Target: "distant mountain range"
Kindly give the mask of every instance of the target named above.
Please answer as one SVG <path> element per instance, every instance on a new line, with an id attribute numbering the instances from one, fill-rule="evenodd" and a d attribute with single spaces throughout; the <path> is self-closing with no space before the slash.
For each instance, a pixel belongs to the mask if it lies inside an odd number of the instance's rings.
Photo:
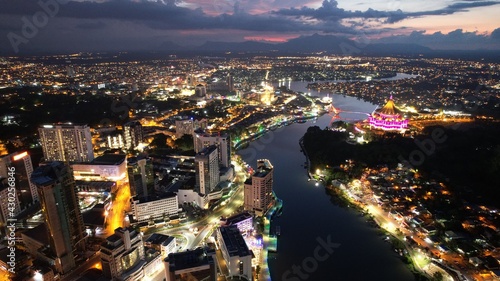
<path id="1" fill-rule="evenodd" d="M 172 42 L 165 42 L 161 47 L 161 51 L 204 52 L 224 53 L 227 52 L 271 52 L 294 53 L 312 53 L 325 52 L 331 54 L 348 55 L 371 54 L 409 54 L 428 53 L 434 50 L 430 48 L 415 44 L 399 44 L 361 43 L 344 38 L 335 36 L 314 34 L 310 36 L 302 36 L 283 43 L 275 43 L 277 44 L 256 41 L 234 42 L 225 42 L 209 41 L 200 46 L 187 47 L 176 44 Z"/>

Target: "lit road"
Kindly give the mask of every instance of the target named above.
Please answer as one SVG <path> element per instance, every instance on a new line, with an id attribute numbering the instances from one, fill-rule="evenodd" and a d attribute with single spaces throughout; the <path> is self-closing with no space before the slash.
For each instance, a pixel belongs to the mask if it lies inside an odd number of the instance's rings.
<path id="1" fill-rule="evenodd" d="M 358 189 L 360 186 L 363 191 L 362 195 L 356 195 L 351 192 L 351 189 L 342 189 L 347 193 L 353 204 L 360 205 L 365 204 L 364 208 L 372 215 L 377 223 L 384 229 L 399 239 L 403 237 L 410 236 L 418 245 L 416 252 L 407 242 L 405 244 L 410 252 L 413 262 L 422 270 L 429 274 L 433 273 L 436 269 L 428 264 L 430 260 L 430 256 L 426 254 L 424 249 L 428 248 L 430 252 L 442 259 L 442 264 L 448 265 L 450 267 L 455 271 L 466 272 L 463 270 L 454 269 L 457 267 L 465 269 L 469 266 L 466 260 L 458 254 L 451 251 L 444 253 L 440 252 L 435 245 L 426 241 L 415 232 L 409 229 L 402 223 L 393 218 L 388 212 L 376 204 L 372 204 L 373 198 L 373 193 L 367 185 L 363 184 L 358 184 Z M 445 274 L 445 279 L 450 277 L 449 275 Z M 360 201 L 355 203 L 355 200 Z M 358 203 L 363 202 L 362 204 Z"/>
<path id="2" fill-rule="evenodd" d="M 117 228 L 124 226 L 123 224 L 125 212 L 128 211 L 130 202 L 131 195 L 130 191 L 130 187 L 127 179 L 117 182 L 117 185 L 115 193 L 115 197 L 112 203 L 109 211 L 106 218 L 106 234 L 110 235 L 115 232 L 113 231 Z"/>
<path id="3" fill-rule="evenodd" d="M 159 233 L 167 235 L 181 235 L 187 239 L 187 244 L 185 249 L 191 249 L 195 248 L 211 234 L 214 227 L 219 225 L 219 220 L 220 216 L 226 217 L 235 214 L 236 210 L 243 204 L 243 186 L 240 184 L 234 194 L 229 198 L 224 206 L 219 206 L 210 214 L 197 221 L 170 228 L 163 227 L 147 229 L 144 234 L 149 235 L 155 233 Z M 199 233 L 195 236 L 190 229 L 199 228 Z"/>

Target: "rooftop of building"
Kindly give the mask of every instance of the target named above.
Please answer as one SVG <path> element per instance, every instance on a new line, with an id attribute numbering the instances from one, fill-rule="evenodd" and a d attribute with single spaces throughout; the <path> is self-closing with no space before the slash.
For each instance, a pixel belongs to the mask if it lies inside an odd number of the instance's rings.
<path id="1" fill-rule="evenodd" d="M 126 155 L 124 154 L 105 154 L 103 155 L 98 157 L 91 161 L 90 164 L 95 165 L 119 165 L 123 163 L 126 159 Z"/>
<path id="2" fill-rule="evenodd" d="M 273 170 L 268 168 L 262 167 L 258 169 L 257 169 L 253 175 L 253 177 L 264 177 L 268 175 L 268 174 Z"/>
<path id="3" fill-rule="evenodd" d="M 167 245 L 171 243 L 174 239 L 174 237 L 158 233 L 154 233 L 144 242 L 149 243 L 156 245 Z"/>
<path id="4" fill-rule="evenodd" d="M 32 182 L 37 185 L 47 185 L 52 183 L 56 181 L 60 176 L 66 172 L 68 168 L 63 162 L 57 161 L 50 162 L 45 162 L 44 165 L 37 167 L 33 172 L 31 176 Z"/>
<path id="5" fill-rule="evenodd" d="M 225 224 L 228 225 L 232 225 L 248 219 L 253 217 L 252 216 L 249 212 L 244 212 L 232 216 L 225 219 Z"/>
<path id="6" fill-rule="evenodd" d="M 134 199 L 134 201 L 138 199 L 139 203 L 145 203 L 159 200 L 168 198 L 172 198 L 178 196 L 174 193 L 172 192 L 167 192 L 165 193 L 164 193 L 159 196 L 153 196 L 139 197 Z"/>
<path id="7" fill-rule="evenodd" d="M 105 241 L 101 244 L 101 247 L 110 250 L 120 247 L 123 243 L 122 236 L 123 238 L 124 233 L 128 231 L 130 235 L 130 239 L 132 239 L 139 235 L 134 229 L 130 227 L 126 228 L 118 227 L 120 228 L 115 229 L 115 233 L 107 237 Z"/>
<path id="8" fill-rule="evenodd" d="M 220 133 L 209 134 L 202 129 L 201 128 L 194 131 L 194 132 L 197 137 L 215 137 L 226 138 L 230 136 L 226 133 Z"/>
<path id="9" fill-rule="evenodd" d="M 67 128 L 72 129 L 76 127 L 88 127 L 88 124 L 78 123 L 74 123 L 68 122 L 70 123 L 57 123 L 40 125 L 39 128 L 51 129 L 54 128 Z"/>
<path id="10" fill-rule="evenodd" d="M 49 245 L 50 241 L 49 240 L 49 236 L 47 227 L 45 223 L 41 223 L 41 224 L 35 227 L 22 232 L 22 235 L 24 235 L 45 245 Z"/>
<path id="11" fill-rule="evenodd" d="M 207 147 L 206 147 L 201 150 L 197 155 L 197 156 L 201 156 L 208 155 L 213 152 L 217 150 L 217 146 L 216 145 L 212 145 Z"/>
<path id="12" fill-rule="evenodd" d="M 246 256 L 251 255 L 251 253 L 244 239 L 236 225 L 232 225 L 230 226 L 224 226 L 219 228 L 219 230 L 229 255 L 232 256 L 237 256 L 242 257 Z"/>
<path id="13" fill-rule="evenodd" d="M 391 96 L 387 103 L 381 108 L 376 111 L 377 113 L 387 115 L 400 115 L 402 114 L 401 110 L 399 110 L 395 105 L 392 96 Z"/>
<path id="14" fill-rule="evenodd" d="M 198 248 L 194 250 L 189 250 L 184 252 L 172 253 L 169 254 L 165 261 L 169 263 L 169 271 L 175 271 L 207 265 L 209 265 L 211 257 L 208 256 L 203 248 Z"/>

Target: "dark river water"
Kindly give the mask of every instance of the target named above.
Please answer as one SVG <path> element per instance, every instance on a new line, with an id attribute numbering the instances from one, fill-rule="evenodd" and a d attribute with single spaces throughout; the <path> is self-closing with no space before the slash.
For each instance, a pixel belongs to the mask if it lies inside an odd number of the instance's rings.
<path id="1" fill-rule="evenodd" d="M 359 213 L 347 207 L 338 206 L 322 185 L 316 186 L 313 181 L 309 182 L 304 165 L 305 155 L 300 151 L 299 140 L 309 127 L 315 125 L 321 128 L 327 127 L 333 117 L 325 115 L 316 120 L 301 124 L 295 124 L 269 132 L 261 138 L 250 143 L 249 147 L 238 152 L 247 163 L 255 167 L 257 159 L 265 158 L 270 160 L 274 167 L 274 190 L 278 197 L 283 200 L 283 214 L 272 221 L 272 229 L 279 225 L 281 229 L 281 235 L 278 240 L 278 253 L 268 260 L 273 281 L 297 281 L 301 280 L 326 281 L 334 280 L 347 281 L 369 281 L 405 281 L 414 280 L 414 277 L 388 243 L 384 241 L 375 228 L 369 225 Z M 352 97 L 344 97 L 340 95 L 332 95 L 334 106 L 344 111 L 357 112 L 372 112 L 376 106 Z M 291 89 L 296 91 L 311 92 L 303 88 L 308 82 L 291 82 Z M 363 119 L 367 115 L 356 113 L 340 113 L 343 118 Z M 331 244 L 326 250 L 324 244 Z"/>

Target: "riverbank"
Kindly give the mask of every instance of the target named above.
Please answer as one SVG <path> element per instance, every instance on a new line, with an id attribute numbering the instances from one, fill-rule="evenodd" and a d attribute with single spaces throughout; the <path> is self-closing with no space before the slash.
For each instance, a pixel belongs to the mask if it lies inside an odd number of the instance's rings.
<path id="1" fill-rule="evenodd" d="M 326 112 L 321 112 L 316 115 L 306 116 L 296 116 L 291 119 L 283 121 L 279 123 L 275 124 L 271 124 L 262 131 L 241 140 L 233 145 L 233 147 L 237 152 L 237 150 L 246 148 L 250 142 L 254 141 L 265 135 L 265 134 L 273 131 L 283 127 L 284 126 L 288 126 L 295 123 L 304 123 L 310 120 L 321 117 Z"/>
<path id="2" fill-rule="evenodd" d="M 307 167 L 307 176 L 311 179 L 316 179 L 316 183 L 321 182 L 324 186 L 326 192 L 337 205 L 355 211 L 361 216 L 365 218 L 367 224 L 377 229 L 380 236 L 386 237 L 385 241 L 390 242 L 392 247 L 396 253 L 398 253 L 402 261 L 406 264 L 408 268 L 414 275 L 416 280 L 426 281 L 431 278 L 423 268 L 427 263 L 424 261 L 417 261 L 410 246 L 405 241 L 405 236 L 394 231 L 390 231 L 387 228 L 389 224 L 382 219 L 375 216 L 361 199 L 349 193 L 344 183 L 338 181 L 326 182 L 313 173 L 311 171 L 311 162 L 309 158 L 308 153 L 303 143 L 304 138 L 303 137 L 299 140 L 299 144 L 306 159 Z"/>

